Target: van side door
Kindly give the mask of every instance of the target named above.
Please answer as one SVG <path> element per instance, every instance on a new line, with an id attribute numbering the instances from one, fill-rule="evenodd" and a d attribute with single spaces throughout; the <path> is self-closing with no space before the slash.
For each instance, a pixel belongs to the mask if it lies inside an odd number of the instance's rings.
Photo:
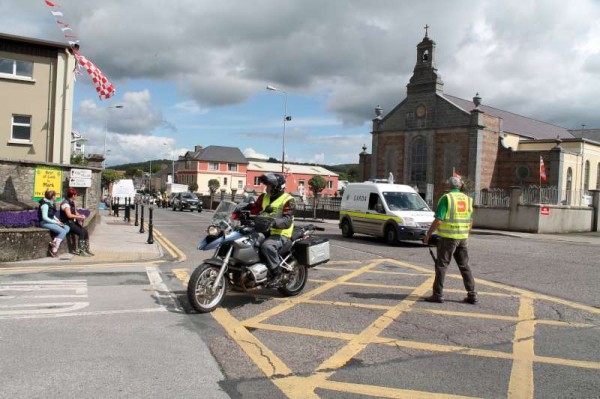
<path id="1" fill-rule="evenodd" d="M 381 235 L 382 228 L 381 227 L 385 220 L 385 211 L 383 201 L 378 193 L 370 193 L 368 203 L 367 213 L 364 226 L 365 232 L 367 234 L 378 236 Z"/>

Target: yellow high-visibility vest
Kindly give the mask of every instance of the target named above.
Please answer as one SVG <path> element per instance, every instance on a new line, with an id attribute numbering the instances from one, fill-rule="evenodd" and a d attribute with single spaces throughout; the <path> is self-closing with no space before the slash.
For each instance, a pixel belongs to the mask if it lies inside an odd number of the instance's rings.
<path id="1" fill-rule="evenodd" d="M 438 235 L 442 237 L 454 239 L 464 239 L 468 238 L 473 210 L 473 199 L 460 192 L 450 192 L 441 197 L 440 201 L 444 196 L 447 198 L 448 204 L 447 212 L 438 229 Z"/>
<path id="2" fill-rule="evenodd" d="M 284 193 L 273 202 L 270 202 L 270 195 L 264 195 L 262 202 L 262 206 L 263 210 L 262 216 L 269 219 L 274 220 L 283 216 L 283 209 L 286 203 L 291 200 L 294 200 L 292 196 L 288 193 Z M 292 225 L 288 229 L 284 229 L 270 228 L 270 235 L 279 235 L 291 238 L 293 230 L 294 225 L 292 221 Z M 263 212 L 269 205 L 273 208 L 271 213 Z"/>

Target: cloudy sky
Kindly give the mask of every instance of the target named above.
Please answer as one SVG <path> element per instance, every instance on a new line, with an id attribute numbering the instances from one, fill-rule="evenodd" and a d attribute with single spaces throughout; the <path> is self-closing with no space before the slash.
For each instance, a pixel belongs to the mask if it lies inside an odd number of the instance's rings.
<path id="1" fill-rule="evenodd" d="M 281 158 L 284 106 L 293 119 L 286 124 L 285 143 L 287 160 L 330 164 L 356 163 L 363 143 L 370 149 L 370 129 L 375 107 L 380 104 L 386 113 L 402 100 L 416 60 L 416 46 L 424 37 L 424 25 L 429 24 L 429 35 L 436 43 L 436 64 L 445 84 L 443 92 L 470 100 L 478 91 L 485 104 L 568 128 L 600 128 L 600 0 L 553 1 L 549 0 L 448 1 L 258 0 L 207 1 L 203 0 L 58 0 L 64 21 L 69 23 L 80 40 L 80 52 L 98 66 L 116 86 L 116 97 L 100 102 L 87 75 L 77 79 L 74 112 L 74 128 L 88 138 L 88 151 L 102 152 L 106 125 L 108 129 L 108 165 L 176 156 L 198 145 L 238 146 L 246 155 Z M 57 41 L 65 41 L 44 0 L 0 0 L 0 32 Z M 266 91 L 266 85 L 276 86 L 281 92 Z"/>

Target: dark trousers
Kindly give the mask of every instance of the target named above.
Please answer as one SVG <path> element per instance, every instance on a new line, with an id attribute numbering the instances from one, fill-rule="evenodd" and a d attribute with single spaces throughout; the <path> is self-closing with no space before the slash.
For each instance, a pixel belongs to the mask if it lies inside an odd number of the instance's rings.
<path id="1" fill-rule="evenodd" d="M 279 251 L 284 245 L 289 238 L 278 235 L 268 236 L 261 246 L 261 252 L 267 262 L 267 265 L 270 271 L 274 271 L 278 267 L 279 263 Z"/>
<path id="2" fill-rule="evenodd" d="M 71 222 L 68 224 L 70 228 L 70 233 L 74 235 L 78 235 L 79 236 L 79 240 L 87 240 L 89 237 L 88 231 L 78 223 L 76 222 Z"/>
<path id="3" fill-rule="evenodd" d="M 475 295 L 475 283 L 468 262 L 469 261 L 467 243 L 467 239 L 454 239 L 438 237 L 437 248 L 437 260 L 435 266 L 435 277 L 433 285 L 433 294 L 442 298 L 445 275 L 453 256 L 455 259 L 462 277 L 465 288 L 469 295 Z"/>

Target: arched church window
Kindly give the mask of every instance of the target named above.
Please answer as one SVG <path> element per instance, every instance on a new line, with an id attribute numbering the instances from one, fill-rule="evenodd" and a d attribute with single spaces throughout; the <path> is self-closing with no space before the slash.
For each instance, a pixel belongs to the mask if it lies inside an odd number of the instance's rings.
<path id="1" fill-rule="evenodd" d="M 584 176 L 584 194 L 587 195 L 589 194 L 590 176 L 590 163 L 588 159 L 585 163 Z"/>
<path id="2" fill-rule="evenodd" d="M 411 182 L 425 182 L 427 177 L 427 147 L 425 139 L 421 135 L 412 142 L 411 149 Z"/>
<path id="3" fill-rule="evenodd" d="M 425 62 L 427 62 L 429 59 L 429 51 L 427 50 L 426 49 L 423 53 L 422 57 L 422 61 Z"/>

